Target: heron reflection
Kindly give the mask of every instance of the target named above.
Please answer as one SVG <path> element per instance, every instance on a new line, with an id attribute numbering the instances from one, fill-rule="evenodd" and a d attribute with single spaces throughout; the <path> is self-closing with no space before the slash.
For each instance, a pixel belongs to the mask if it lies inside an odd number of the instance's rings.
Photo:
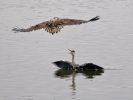
<path id="1" fill-rule="evenodd" d="M 104 74 L 104 70 L 90 70 L 86 71 L 76 70 L 78 71 L 72 70 L 58 69 L 59 70 L 55 71 L 54 76 L 61 79 L 68 78 L 72 77 L 72 82 L 70 86 L 69 86 L 72 91 L 72 95 L 75 95 L 76 93 L 76 81 L 75 83 L 76 77 L 79 73 L 80 74 L 86 77 L 86 79 L 92 79 L 96 77 L 97 76 L 101 76 L 102 74 L 103 72 Z"/>
<path id="2" fill-rule="evenodd" d="M 56 71 L 55 71 L 54 75 L 56 75 L 54 76 L 62 79 L 63 78 L 67 78 L 71 77 L 72 74 L 75 78 L 77 74 L 80 74 L 86 77 L 87 78 L 91 78 L 91 79 L 96 77 L 97 76 L 101 76 L 104 72 L 104 70 L 89 70 L 85 71 L 79 70 L 75 71 L 71 70 L 59 69 Z"/>

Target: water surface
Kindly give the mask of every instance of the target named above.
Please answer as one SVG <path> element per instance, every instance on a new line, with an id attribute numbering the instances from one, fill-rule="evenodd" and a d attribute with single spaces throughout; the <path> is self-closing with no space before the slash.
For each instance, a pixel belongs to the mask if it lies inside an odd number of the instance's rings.
<path id="1" fill-rule="evenodd" d="M 133 1 L 129 0 L 97 0 L 93 1 L 85 0 L 67 0 L 69 1 L 61 0 L 15 0 L 11 1 L 7 0 L 0 1 L 0 24 L 0 46 L 1 44 L 0 51 L 0 100 L 68 100 L 89 100 L 87 99 L 95 100 L 99 99 L 108 100 L 133 100 L 133 77 L 132 73 L 133 57 L 133 13 L 132 11 L 133 7 Z M 61 30 L 58 34 L 52 35 L 43 30 L 36 31 L 27 33 L 13 33 L 11 29 L 15 26 L 19 26 L 25 28 L 42 22 L 50 19 L 56 16 L 63 18 L 72 18 L 83 19 L 87 20 L 95 16 L 100 15 L 100 20 L 95 22 L 74 26 L 67 26 Z M 87 62 L 91 62 L 100 66 L 104 67 L 106 69 L 110 68 L 114 69 L 123 69 L 121 70 L 105 70 L 102 72 L 80 72 L 78 73 L 58 70 L 51 62 L 63 59 L 66 60 L 71 61 L 71 57 L 68 53 L 68 49 L 73 49 L 76 51 L 76 55 L 75 62 L 81 64 Z"/>

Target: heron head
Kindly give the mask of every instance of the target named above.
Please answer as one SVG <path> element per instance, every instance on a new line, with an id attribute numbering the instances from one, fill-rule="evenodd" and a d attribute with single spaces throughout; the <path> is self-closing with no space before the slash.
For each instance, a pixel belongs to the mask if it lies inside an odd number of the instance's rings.
<path id="1" fill-rule="evenodd" d="M 75 51 L 73 50 L 67 49 L 71 52 L 68 53 L 71 54 L 73 57 L 75 53 Z"/>

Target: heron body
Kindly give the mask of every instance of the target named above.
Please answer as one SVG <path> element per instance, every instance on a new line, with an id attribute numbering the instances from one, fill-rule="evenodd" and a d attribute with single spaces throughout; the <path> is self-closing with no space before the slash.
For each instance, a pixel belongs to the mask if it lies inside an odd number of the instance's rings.
<path id="1" fill-rule="evenodd" d="M 74 61 L 75 51 L 74 50 L 70 50 L 69 49 L 70 53 L 68 53 L 72 55 L 72 62 L 62 60 L 53 62 L 54 65 L 62 69 L 66 69 L 69 70 L 73 69 L 80 70 L 101 70 L 105 69 L 101 67 L 92 63 L 85 63 L 81 65 L 75 63 Z"/>
<path id="2" fill-rule="evenodd" d="M 83 20 L 75 19 L 61 18 L 55 17 L 49 20 L 50 21 L 45 21 L 41 23 L 35 25 L 25 29 L 26 28 L 13 28 L 12 30 L 15 32 L 28 32 L 35 31 L 41 29 L 46 29 L 44 30 L 52 34 L 53 36 L 54 33 L 58 33 L 64 26 L 71 25 L 79 25 L 85 23 L 87 23 L 93 21 L 99 20 L 99 16 L 97 16 L 89 20 Z"/>

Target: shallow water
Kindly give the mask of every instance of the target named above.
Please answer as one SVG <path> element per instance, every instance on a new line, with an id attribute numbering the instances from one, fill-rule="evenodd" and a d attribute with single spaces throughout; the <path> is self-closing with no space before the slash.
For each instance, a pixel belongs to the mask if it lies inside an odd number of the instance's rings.
<path id="1" fill-rule="evenodd" d="M 15 0 L 11 1 L 7 0 L 0 1 L 0 24 L 0 46 L 1 44 L 0 51 L 0 100 L 66 100 L 70 100 L 74 99 L 79 100 L 89 100 L 87 99 L 95 100 L 99 99 L 108 100 L 133 100 L 133 77 L 132 73 L 133 57 L 133 13 L 132 11 L 133 7 L 133 0 L 98 0 L 92 1 L 84 0 L 75 0 L 71 1 L 59 0 L 55 2 L 54 0 Z M 25 28 L 50 19 L 56 16 L 63 18 L 72 18 L 83 19 L 87 20 L 95 16 L 100 15 L 100 20 L 95 22 L 74 26 L 67 26 L 61 30 L 58 34 L 52 35 L 43 30 L 36 31 L 27 33 L 13 33 L 12 30 L 13 27 L 17 26 Z M 121 70 L 105 70 L 102 72 L 93 71 L 89 72 L 78 72 L 78 73 L 67 71 L 58 70 L 51 62 L 63 59 L 66 60 L 71 61 L 71 57 L 68 53 L 68 49 L 73 49 L 76 51 L 76 55 L 75 62 L 81 64 L 87 62 L 91 62 L 107 69 L 123 69 Z"/>

